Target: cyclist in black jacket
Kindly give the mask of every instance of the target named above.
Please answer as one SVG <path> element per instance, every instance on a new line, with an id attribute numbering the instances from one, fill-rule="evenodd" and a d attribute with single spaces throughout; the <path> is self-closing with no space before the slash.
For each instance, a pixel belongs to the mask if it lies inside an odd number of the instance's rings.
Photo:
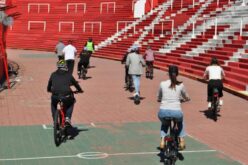
<path id="1" fill-rule="evenodd" d="M 60 99 L 62 98 L 66 111 L 65 112 L 66 120 L 66 124 L 70 126 L 71 126 L 71 118 L 75 101 L 74 97 L 73 92 L 69 86 L 74 85 L 79 93 L 82 93 L 83 91 L 77 82 L 72 75 L 68 71 L 68 69 L 64 60 L 60 60 L 57 64 L 57 70 L 51 74 L 50 78 L 48 82 L 47 91 L 52 93 L 51 100 L 51 106 L 52 116 L 54 120 L 54 115 L 57 109 L 57 105 Z"/>

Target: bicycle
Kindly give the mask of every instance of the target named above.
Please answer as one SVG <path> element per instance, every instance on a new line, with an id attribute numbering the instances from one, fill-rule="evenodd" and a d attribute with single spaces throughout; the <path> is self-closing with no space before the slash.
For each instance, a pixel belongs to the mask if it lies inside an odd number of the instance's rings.
<path id="1" fill-rule="evenodd" d="M 80 72 L 78 74 L 79 80 L 81 78 L 85 80 L 86 79 L 87 69 L 88 68 L 85 68 L 82 64 Z"/>
<path id="2" fill-rule="evenodd" d="M 146 69 L 146 78 L 154 79 L 153 78 L 153 66 L 152 62 L 147 62 Z"/>
<path id="3" fill-rule="evenodd" d="M 174 165 L 178 158 L 181 159 L 181 158 L 179 157 L 183 155 L 179 152 L 179 145 L 178 128 L 177 124 L 179 121 L 179 119 L 170 117 L 166 117 L 165 119 L 164 117 L 165 122 L 169 125 L 169 135 L 166 137 L 164 139 L 166 146 L 163 150 L 164 154 L 165 161 L 165 165 Z"/>
<path id="4" fill-rule="evenodd" d="M 72 126 L 70 125 L 66 125 L 65 118 L 65 110 L 66 110 L 63 102 L 63 98 L 60 98 L 58 103 L 58 107 L 55 113 L 54 118 L 54 140 L 55 144 L 57 147 L 64 141 L 65 141 L 68 136 L 67 129 Z M 74 94 L 77 94 L 78 92 L 79 91 L 75 91 Z"/>
<path id="5" fill-rule="evenodd" d="M 220 111 L 219 96 L 219 92 L 217 88 L 214 88 L 213 91 L 213 93 L 211 105 L 212 114 L 214 118 L 215 121 L 217 121 L 218 113 Z"/>

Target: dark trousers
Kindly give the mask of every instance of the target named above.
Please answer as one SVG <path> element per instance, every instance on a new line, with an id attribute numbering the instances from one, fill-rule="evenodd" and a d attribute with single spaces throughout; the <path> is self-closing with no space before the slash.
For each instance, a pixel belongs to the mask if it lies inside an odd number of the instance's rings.
<path id="1" fill-rule="evenodd" d="M 81 70 L 81 68 L 83 65 L 86 70 L 89 64 L 89 62 L 85 62 L 79 61 L 78 64 L 77 71 L 80 72 Z"/>
<path id="2" fill-rule="evenodd" d="M 64 56 L 62 55 L 58 55 L 58 60 L 61 61 L 59 60 L 64 60 Z"/>
<path id="3" fill-rule="evenodd" d="M 217 88 L 219 93 L 219 97 L 222 97 L 223 95 L 223 85 L 222 80 L 210 80 L 208 83 L 208 89 L 207 87 L 208 93 L 208 99 L 207 97 L 208 102 L 211 102 L 212 101 L 213 93 L 214 88 Z"/>
<path id="4" fill-rule="evenodd" d="M 59 101 L 59 99 L 63 99 L 62 100 L 65 110 L 65 117 L 69 117 L 67 118 L 71 119 L 74 105 L 75 101 L 75 99 L 73 95 L 66 96 L 62 96 L 52 95 L 51 98 L 51 109 L 53 120 L 54 118 L 54 116 L 57 109 L 57 105 Z"/>
<path id="5" fill-rule="evenodd" d="M 130 75 L 128 73 L 129 67 L 127 66 L 125 66 L 125 82 L 127 85 L 128 80 L 130 77 Z"/>
<path id="6" fill-rule="evenodd" d="M 73 74 L 74 64 L 74 60 L 66 60 L 66 63 L 68 68 L 68 72 L 72 74 Z"/>

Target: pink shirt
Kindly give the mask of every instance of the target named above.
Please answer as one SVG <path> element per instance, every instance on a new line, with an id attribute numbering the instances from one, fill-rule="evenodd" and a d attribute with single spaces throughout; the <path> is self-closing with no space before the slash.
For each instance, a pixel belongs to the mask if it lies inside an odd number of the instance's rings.
<path id="1" fill-rule="evenodd" d="M 154 61 L 154 53 L 151 49 L 147 49 L 149 50 L 146 50 L 145 54 L 145 58 L 147 58 L 144 60 L 149 61 Z"/>

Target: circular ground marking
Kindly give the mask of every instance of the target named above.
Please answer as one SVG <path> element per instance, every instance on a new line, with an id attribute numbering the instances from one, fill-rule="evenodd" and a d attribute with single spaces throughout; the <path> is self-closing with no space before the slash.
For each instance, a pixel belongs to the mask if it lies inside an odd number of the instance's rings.
<path id="1" fill-rule="evenodd" d="M 108 155 L 107 153 L 97 152 L 83 152 L 85 153 L 81 153 L 77 154 L 77 157 L 84 159 L 103 159 L 109 156 Z"/>

